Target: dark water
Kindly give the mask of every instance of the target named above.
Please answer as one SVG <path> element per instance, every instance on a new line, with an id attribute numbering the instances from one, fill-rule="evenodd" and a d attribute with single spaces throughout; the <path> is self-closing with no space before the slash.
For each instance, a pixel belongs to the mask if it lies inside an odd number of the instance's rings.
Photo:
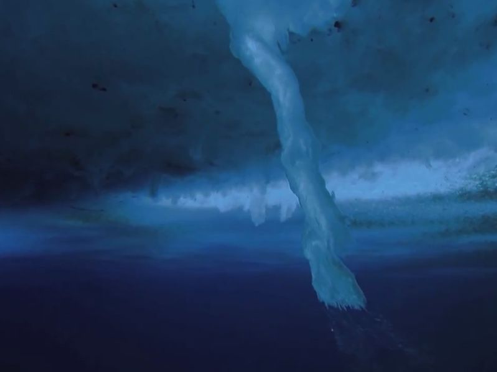
<path id="1" fill-rule="evenodd" d="M 357 363 L 358 356 L 344 354 L 337 349 L 329 313 L 317 300 L 310 283 L 308 267 L 304 260 L 290 259 L 280 264 L 265 264 L 240 257 L 226 256 L 215 250 L 211 253 L 188 258 L 164 259 L 145 257 L 129 257 L 88 252 L 0 259 L 0 371 L 362 371 L 408 371 L 412 367 L 402 360 L 388 361 L 367 360 Z M 358 278 L 368 296 L 370 311 L 379 314 L 391 324 L 393 333 L 412 347 L 418 360 L 417 370 L 497 372 L 497 267 L 493 253 L 473 261 L 465 257 L 413 262 L 393 262 L 383 267 L 362 265 L 358 270 Z"/>

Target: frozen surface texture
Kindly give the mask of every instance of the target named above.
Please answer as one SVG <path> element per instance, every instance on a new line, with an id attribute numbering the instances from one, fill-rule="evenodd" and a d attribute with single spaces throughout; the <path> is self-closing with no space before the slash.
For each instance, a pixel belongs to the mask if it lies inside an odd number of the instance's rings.
<path id="1" fill-rule="evenodd" d="M 258 224 L 263 218 L 264 193 L 260 193 L 268 182 L 283 179 L 280 163 L 281 151 L 271 101 L 264 87 L 229 52 L 229 27 L 214 0 L 122 0 L 116 1 L 8 0 L 0 2 L 0 116 L 0 204 L 10 204 L 72 200 L 118 190 L 147 193 L 153 196 L 189 196 L 244 185 L 259 192 L 250 208 Z M 298 77 L 309 123 L 323 145 L 321 170 L 336 172 L 340 178 L 332 183 L 339 201 L 354 187 L 335 187 L 344 180 L 372 181 L 364 190 L 354 189 L 356 197 L 378 196 L 421 191 L 446 181 L 438 164 L 451 164 L 479 150 L 497 148 L 497 82 L 496 73 L 497 4 L 487 0 L 421 0 L 417 1 L 361 0 L 335 2 L 250 1 L 221 3 L 231 25 L 247 30 L 256 29 L 263 42 L 272 48 L 285 50 L 284 56 Z M 393 187 L 373 183 L 410 166 L 436 171 L 437 179 L 416 178 L 417 188 L 410 182 L 399 182 Z M 494 169 L 496 161 L 477 164 L 477 172 Z M 288 217 L 292 206 L 282 211 L 282 220 Z"/>
<path id="2" fill-rule="evenodd" d="M 345 244 L 345 226 L 343 217 L 334 202 L 334 197 L 329 194 L 319 168 L 318 160 L 319 146 L 312 129 L 306 120 L 303 100 L 300 91 L 298 81 L 293 71 L 280 53 L 281 42 L 288 39 L 288 29 L 307 30 L 314 25 L 318 26 L 323 23 L 323 15 L 331 3 L 327 1 L 302 2 L 298 1 L 290 3 L 273 1 L 265 2 L 246 2 L 234 0 L 221 0 L 220 4 L 232 27 L 231 44 L 232 51 L 259 80 L 271 95 L 277 118 L 278 131 L 282 147 L 281 157 L 291 189 L 297 196 L 305 216 L 304 251 L 311 267 L 313 284 L 320 300 L 328 306 L 359 308 L 365 306 L 365 298 L 353 275 L 337 256 L 336 250 Z"/>

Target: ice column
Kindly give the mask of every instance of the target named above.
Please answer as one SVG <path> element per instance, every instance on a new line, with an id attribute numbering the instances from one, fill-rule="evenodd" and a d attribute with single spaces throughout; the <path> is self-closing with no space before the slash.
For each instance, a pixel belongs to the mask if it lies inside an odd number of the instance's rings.
<path id="1" fill-rule="evenodd" d="M 304 253 L 310 264 L 312 275 L 312 282 L 319 299 L 328 306 L 343 308 L 364 308 L 366 300 L 363 293 L 350 270 L 341 261 L 336 252 L 345 242 L 347 233 L 343 217 L 334 202 L 334 196 L 327 191 L 324 180 L 320 172 L 318 162 L 318 152 L 319 146 L 312 130 L 306 119 L 303 101 L 296 76 L 284 58 L 277 43 L 271 37 L 271 23 L 265 20 L 260 29 L 254 28 L 235 27 L 231 23 L 231 51 L 259 80 L 271 95 L 277 118 L 278 131 L 282 148 L 281 159 L 291 188 L 298 198 L 305 217 L 305 229 L 303 237 Z"/>

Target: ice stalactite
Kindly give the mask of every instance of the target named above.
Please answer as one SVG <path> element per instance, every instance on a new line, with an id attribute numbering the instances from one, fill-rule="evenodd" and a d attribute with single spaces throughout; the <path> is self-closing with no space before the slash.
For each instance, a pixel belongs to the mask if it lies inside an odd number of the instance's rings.
<path id="1" fill-rule="evenodd" d="M 365 297 L 354 276 L 337 255 L 337 251 L 345 244 L 347 233 L 343 217 L 334 202 L 334 196 L 329 193 L 319 169 L 318 156 L 319 145 L 311 128 L 306 119 L 304 105 L 296 75 L 281 53 L 281 44 L 278 39 L 276 27 L 267 13 L 257 17 L 254 22 L 243 21 L 244 10 L 225 6 L 231 0 L 220 0 L 220 6 L 231 26 L 231 51 L 258 79 L 271 95 L 277 119 L 278 131 L 282 148 L 281 160 L 291 188 L 298 198 L 305 217 L 305 229 L 303 239 L 304 253 L 310 264 L 313 284 L 319 299 L 327 306 L 359 309 L 365 307 Z M 234 15 L 225 13 L 231 11 Z"/>

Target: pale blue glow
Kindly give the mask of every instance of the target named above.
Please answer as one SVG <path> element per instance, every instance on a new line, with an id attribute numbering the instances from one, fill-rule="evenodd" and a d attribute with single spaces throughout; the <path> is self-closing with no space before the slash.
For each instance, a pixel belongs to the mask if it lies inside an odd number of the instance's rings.
<path id="1" fill-rule="evenodd" d="M 447 194 L 466 186 L 472 174 L 484 171 L 492 167 L 497 161 L 497 154 L 494 150 L 485 148 L 454 159 L 446 160 L 435 160 L 431 162 L 401 161 L 393 163 L 378 163 L 370 167 L 360 167 L 344 174 L 334 172 L 331 168 L 322 172 L 329 190 L 335 185 L 336 194 L 340 201 L 345 202 L 357 200 L 380 200 L 434 194 Z M 280 209 L 280 220 L 284 221 L 291 217 L 298 205 L 298 201 L 296 197 L 291 191 L 286 180 L 275 180 L 267 183 L 263 181 L 256 183 L 216 188 L 208 184 L 203 187 L 190 185 L 182 192 L 167 190 L 157 203 L 165 206 L 189 209 L 216 209 L 222 212 L 226 212 L 238 209 L 249 212 L 253 218 L 258 213 L 254 209 L 257 205 L 257 210 L 273 208 Z M 262 221 L 257 217 L 257 225 Z"/>

